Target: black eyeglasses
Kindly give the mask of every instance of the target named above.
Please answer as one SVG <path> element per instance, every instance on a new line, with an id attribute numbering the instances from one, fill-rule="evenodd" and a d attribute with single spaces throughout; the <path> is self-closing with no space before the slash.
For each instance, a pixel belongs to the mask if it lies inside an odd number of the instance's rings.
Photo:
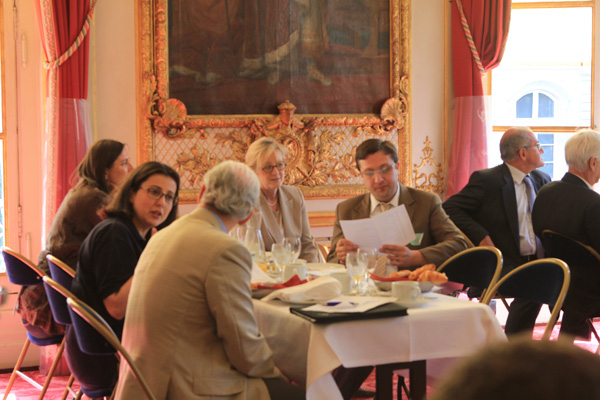
<path id="1" fill-rule="evenodd" d="M 533 145 L 529 145 L 523 146 L 523 148 L 536 147 L 537 147 L 539 151 L 542 147 L 543 146 L 539 143 L 541 142 L 537 142 Z"/>
<path id="2" fill-rule="evenodd" d="M 284 170 L 286 166 L 286 163 L 281 162 L 274 165 L 267 165 L 261 168 L 258 168 L 262 171 L 267 173 L 271 173 L 275 167 L 280 172 Z"/>
<path id="3" fill-rule="evenodd" d="M 170 193 L 163 193 L 161 189 L 157 187 L 151 186 L 153 187 L 145 188 L 141 187 L 139 188 L 145 190 L 150 198 L 154 200 L 160 200 L 164 195 L 165 199 L 165 203 L 170 205 L 174 203 L 176 197 L 174 194 Z"/>

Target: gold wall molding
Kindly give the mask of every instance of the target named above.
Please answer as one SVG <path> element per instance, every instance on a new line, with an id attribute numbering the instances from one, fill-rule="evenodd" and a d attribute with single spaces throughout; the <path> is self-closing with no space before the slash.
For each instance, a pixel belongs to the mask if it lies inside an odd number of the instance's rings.
<path id="1" fill-rule="evenodd" d="M 414 182 L 416 188 L 436 193 L 441 197 L 444 189 L 444 184 L 445 178 L 443 168 L 441 162 L 437 164 L 434 155 L 433 157 L 434 150 L 431 146 L 431 142 L 427 135 L 424 142 L 425 146 L 422 150 L 423 155 L 419 164 L 414 164 L 413 170 Z M 423 168 L 426 171 L 422 171 Z"/>
<path id="2" fill-rule="evenodd" d="M 377 137 L 391 141 L 397 145 L 400 159 L 400 181 L 406 185 L 413 185 L 412 165 L 410 109 L 410 0 L 389 0 L 390 36 L 390 97 L 382 106 L 379 114 L 296 114 L 293 97 L 278 106 L 279 114 L 243 115 L 189 115 L 185 103 L 169 96 L 168 29 L 167 0 L 143 0 L 136 4 L 138 60 L 136 77 L 138 81 L 138 157 L 139 161 L 157 160 L 168 164 L 177 169 L 182 178 L 180 198 L 184 202 L 196 202 L 203 174 L 213 166 L 226 159 L 243 160 L 248 146 L 257 139 L 264 136 L 274 137 L 289 148 L 286 173 L 286 183 L 300 187 L 306 198 L 347 198 L 365 191 L 354 163 L 354 149 L 366 138 Z"/>

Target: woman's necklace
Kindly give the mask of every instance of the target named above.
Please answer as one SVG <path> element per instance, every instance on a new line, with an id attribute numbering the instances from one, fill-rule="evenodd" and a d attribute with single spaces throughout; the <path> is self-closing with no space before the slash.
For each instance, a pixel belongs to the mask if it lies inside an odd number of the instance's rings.
<path id="1" fill-rule="evenodd" d="M 272 208 L 276 208 L 276 207 L 278 203 L 278 197 L 276 192 L 275 196 L 275 200 L 273 202 L 269 201 L 269 200 L 265 195 L 265 199 L 268 205 Z"/>

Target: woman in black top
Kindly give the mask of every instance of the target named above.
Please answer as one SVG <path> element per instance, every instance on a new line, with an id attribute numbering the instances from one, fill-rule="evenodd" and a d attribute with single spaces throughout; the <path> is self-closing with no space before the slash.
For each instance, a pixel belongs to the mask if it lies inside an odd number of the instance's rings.
<path id="1" fill-rule="evenodd" d="M 168 225 L 176 218 L 179 181 L 179 176 L 171 167 L 157 162 L 148 162 L 136 168 L 130 175 L 123 185 L 106 213 L 109 218 L 96 225 L 82 244 L 76 274 L 72 288 L 73 294 L 97 311 L 111 326 L 117 335 L 121 336 L 128 295 L 135 267 L 140 256 L 153 231 Z M 97 389 L 115 386 L 118 374 L 118 364 L 114 356 L 100 356 L 86 354 L 80 351 L 73 329 L 67 329 L 67 359 L 73 373 L 84 389 Z"/>

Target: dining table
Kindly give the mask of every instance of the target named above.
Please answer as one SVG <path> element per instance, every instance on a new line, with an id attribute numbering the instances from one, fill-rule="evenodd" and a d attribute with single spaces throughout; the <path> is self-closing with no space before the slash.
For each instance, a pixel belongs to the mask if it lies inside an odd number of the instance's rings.
<path id="1" fill-rule="evenodd" d="M 338 367 L 382 366 L 396 363 L 415 362 L 417 374 L 410 388 L 424 396 L 427 384 L 433 384 L 458 359 L 469 356 L 487 344 L 507 340 L 504 332 L 491 308 L 486 305 L 437 293 L 423 293 L 419 307 L 409 308 L 405 316 L 363 320 L 355 320 L 324 324 L 317 324 L 289 312 L 292 305 L 279 300 L 266 301 L 254 299 L 254 311 L 259 328 L 273 351 L 274 362 L 289 379 L 306 387 L 306 398 L 312 400 L 343 399 L 331 372 Z M 391 399 L 391 389 L 384 396 L 378 395 L 378 400 Z"/>

